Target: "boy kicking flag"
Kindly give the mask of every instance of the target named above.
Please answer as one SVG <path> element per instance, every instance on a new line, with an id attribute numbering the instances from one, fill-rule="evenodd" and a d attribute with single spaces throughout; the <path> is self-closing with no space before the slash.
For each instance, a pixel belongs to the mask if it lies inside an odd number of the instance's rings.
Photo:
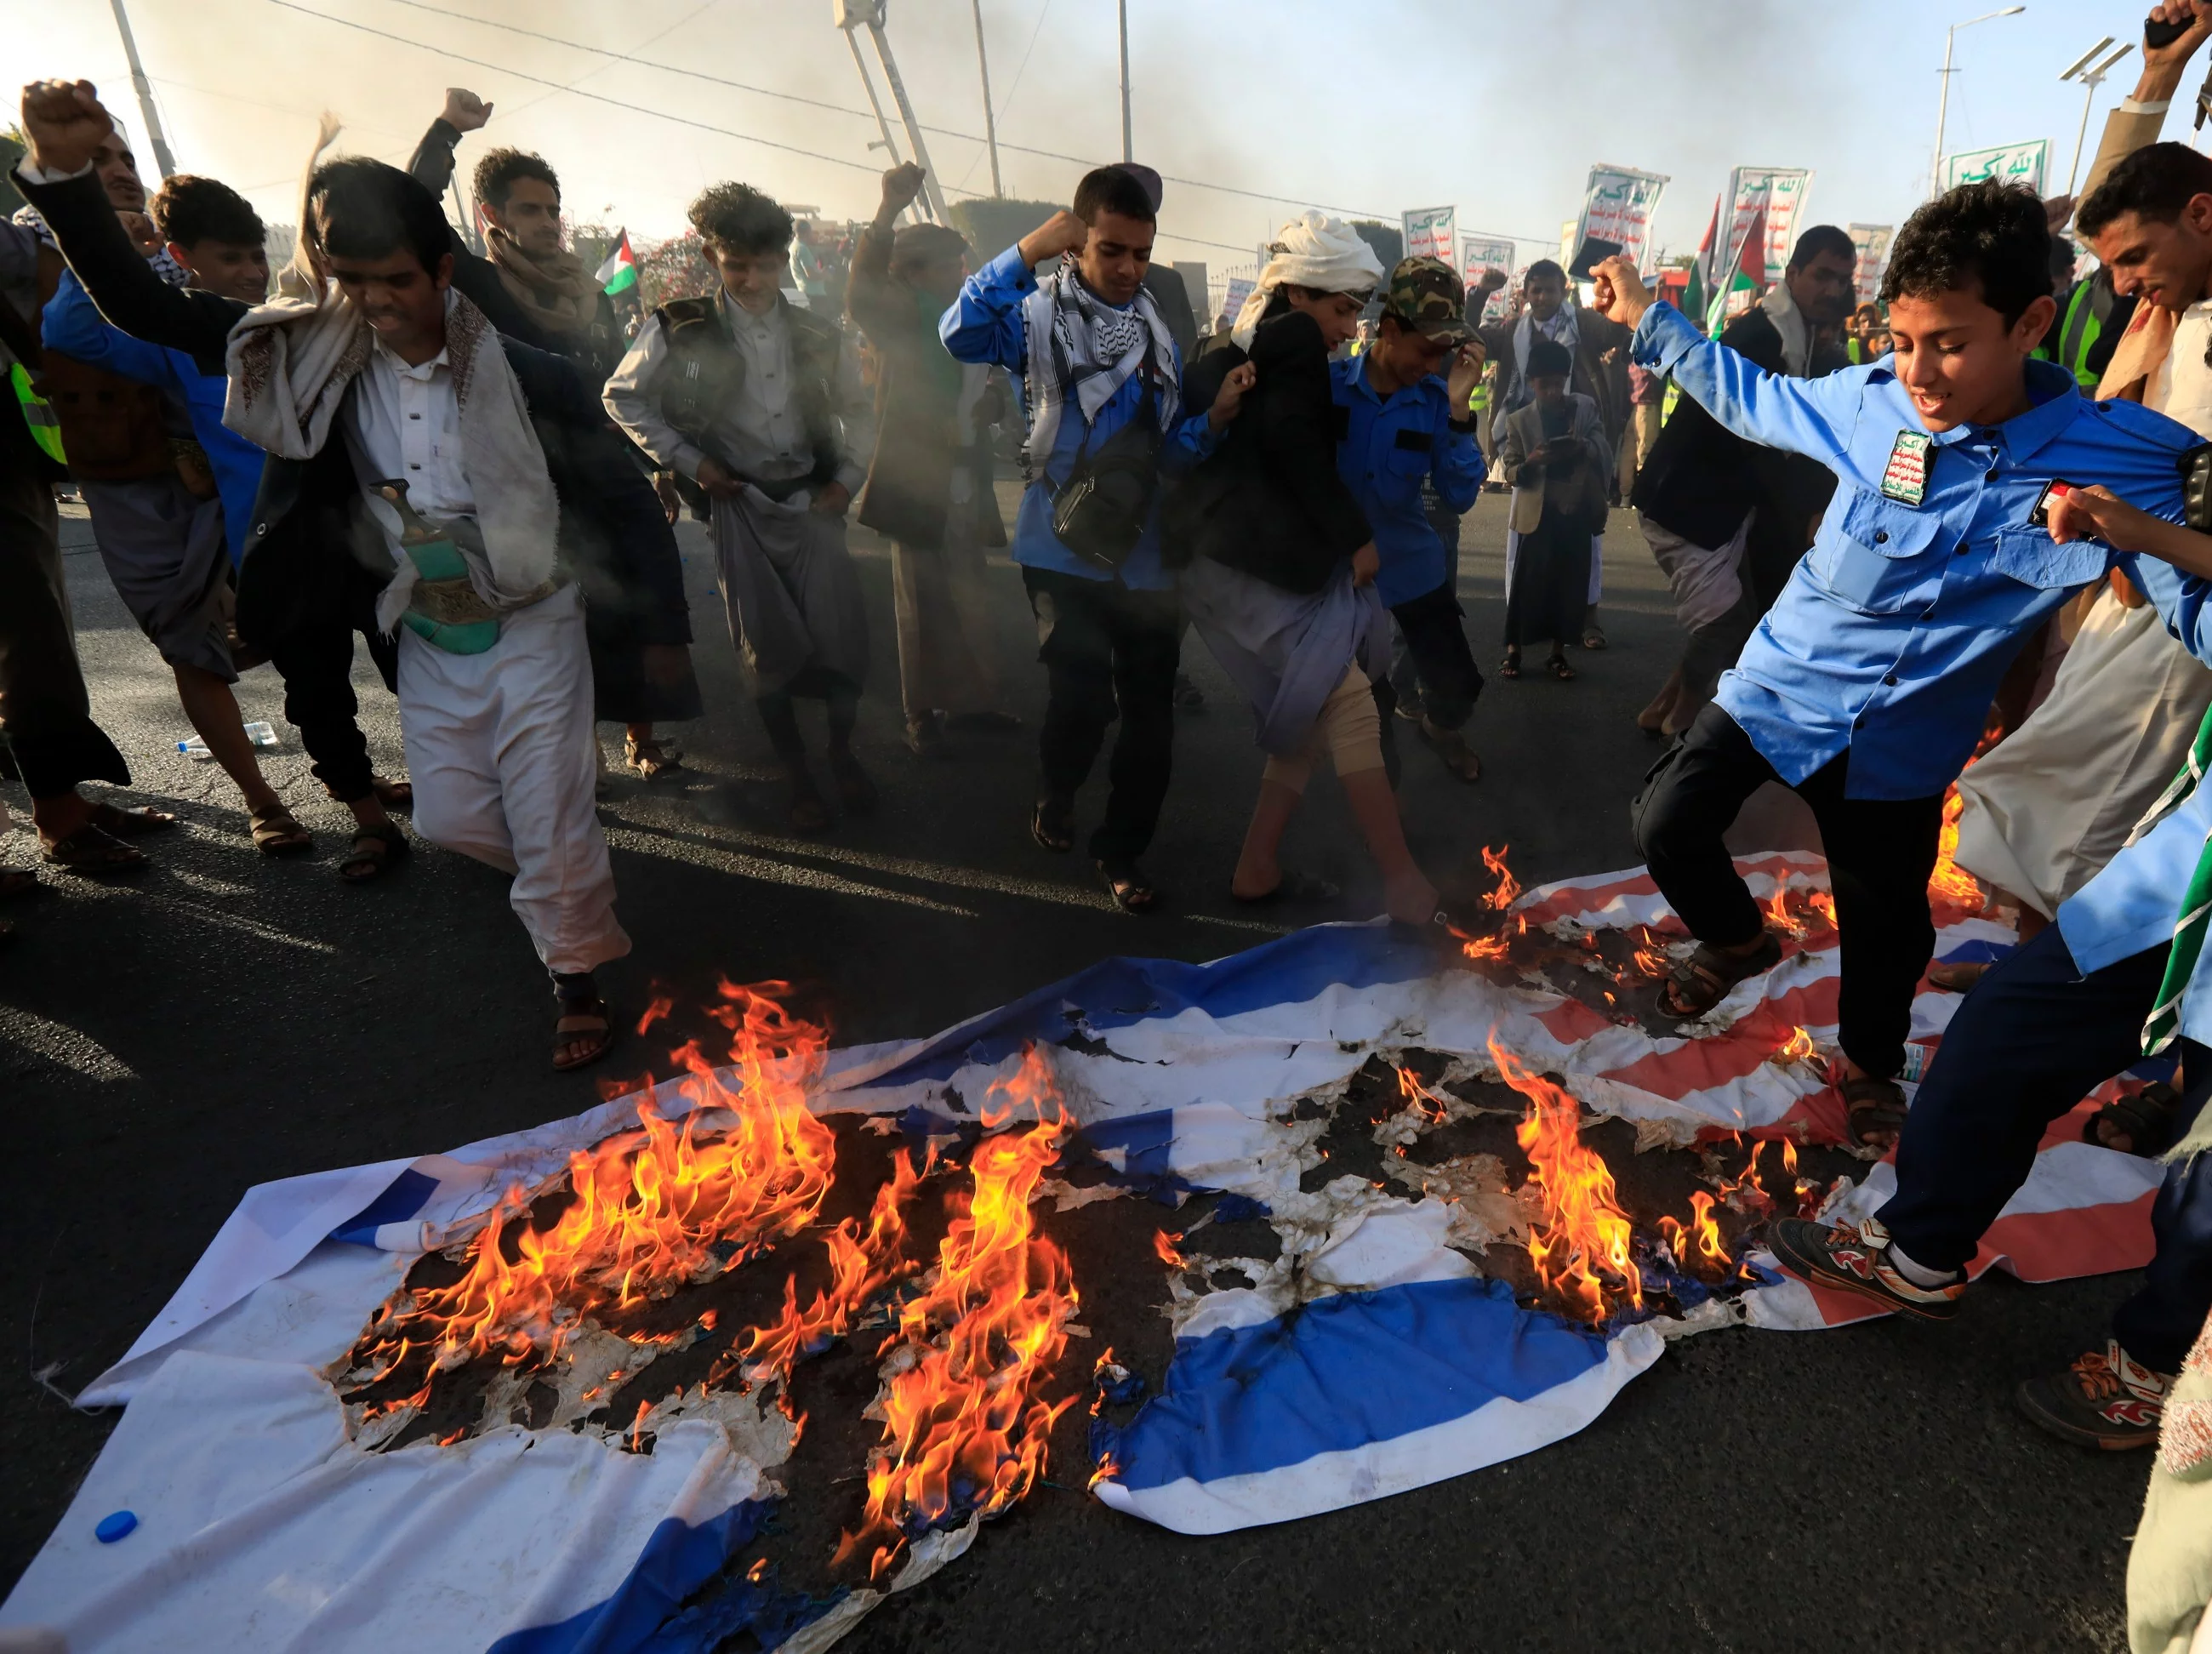
<path id="1" fill-rule="evenodd" d="M 1600 266 L 1597 299 L 1610 318 L 1634 327 L 1633 360 L 1674 381 L 1725 427 L 1750 441 L 1821 460 L 1839 480 L 1815 540 L 1716 693 L 1633 806 L 1633 828 L 1655 881 L 1699 944 L 1661 996 L 1671 1015 L 1705 1016 L 1740 982 L 1774 965 L 1780 952 L 1722 840 L 1745 799 L 1768 780 L 1791 786 L 1814 809 L 1830 870 L 1841 944 L 1838 1079 L 1855 1142 L 1886 1149 L 1905 1118 L 1897 1085 L 1914 992 L 1935 944 L 1925 888 L 1936 854 L 1942 794 L 1972 753 L 1998 682 L 2020 642 L 2077 590 L 2122 566 L 2192 654 L 2212 660 L 2206 581 L 2155 559 L 2087 541 L 2058 544 L 2044 525 L 2045 497 L 2054 483 L 2103 484 L 2164 520 L 2184 515 L 2179 457 L 2200 441 L 2187 428 L 2130 402 L 2087 402 L 2063 368 L 2030 357 L 2055 317 L 2044 208 L 2029 190 L 1991 183 L 1960 186 L 1917 210 L 1899 235 L 1883 285 L 1895 352 L 1886 361 L 1808 380 L 1764 374 L 1652 297 L 1625 260 Z"/>

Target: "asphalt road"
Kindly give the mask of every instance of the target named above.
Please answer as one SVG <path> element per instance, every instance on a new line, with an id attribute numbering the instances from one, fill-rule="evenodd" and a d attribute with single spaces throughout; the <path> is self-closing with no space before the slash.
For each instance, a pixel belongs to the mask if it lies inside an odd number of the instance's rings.
<path id="1" fill-rule="evenodd" d="M 959 1565 L 879 1610 L 846 1645 L 860 1650 L 1201 1647 L 1207 1650 L 2110 1649 L 2124 1645 L 2123 1578 L 2148 1457 L 2079 1453 L 2042 1437 L 2012 1412 L 2010 1386 L 2100 1341 L 2126 1277 L 2033 1289 L 1994 1276 L 1948 1328 L 1876 1324 L 1817 1337 L 1732 1330 L 1680 1342 L 1585 1433 L 1535 1455 L 1400 1498 L 1277 1529 L 1195 1541 L 1109 1515 L 1079 1494 L 1042 1489 Z M 222 775 L 174 752 L 185 728 L 165 670 L 114 599 L 80 518 L 65 524 L 72 593 L 96 713 L 131 759 L 141 798 L 183 812 L 186 829 L 149 842 L 158 865 L 127 884 L 56 879 L 14 913 L 21 934 L 0 959 L 0 1098 L 16 1145 L 0 1242 L 0 1578 L 12 1582 L 49 1531 L 113 1422 L 62 1401 L 125 1352 L 252 1183 L 327 1167 L 428 1152 L 575 1112 L 596 1100 L 593 1077 L 550 1071 L 550 996 L 494 873 L 428 848 L 380 886 L 345 888 L 333 874 L 344 815 L 313 785 L 266 668 L 240 684 L 247 717 L 276 720 L 286 742 L 269 766 L 321 846 L 315 860 L 263 862 Z M 795 981 L 849 1043 L 927 1033 L 1117 952 L 1206 959 L 1272 934 L 1229 902 L 1226 884 L 1260 768 L 1248 716 L 1195 641 L 1186 655 L 1211 705 L 1179 723 L 1176 778 L 1149 868 L 1171 897 L 1169 912 L 1139 921 L 1114 912 L 1080 860 L 1048 857 L 1027 839 L 1030 738 L 968 739 L 953 759 L 924 763 L 899 742 L 886 552 L 856 533 L 879 657 L 860 732 L 885 807 L 816 842 L 788 836 L 696 529 L 684 532 L 709 717 L 682 733 L 692 772 L 679 786 L 617 780 L 605 810 L 634 956 L 605 975 L 619 1009 L 635 1013 L 657 983 L 678 1001 L 677 1031 L 714 1031 L 695 1012 L 719 977 Z M 1579 681 L 1492 682 L 1470 728 L 1489 773 L 1467 788 L 1413 748 L 1405 800 L 1414 848 L 1441 879 L 1501 843 L 1529 882 L 1632 864 L 1625 804 L 1655 753 L 1630 721 L 1669 665 L 1675 636 L 1656 574 L 1627 520 L 1617 520 L 1605 616 L 1613 648 L 1576 656 Z M 1346 880 L 1345 917 L 1379 906 L 1333 785 L 1321 781 L 1290 845 L 1300 865 Z M 1498 657 L 1504 509 L 1493 496 L 1468 520 L 1463 586 L 1484 670 Z M 1034 724 L 1043 695 L 1017 574 L 992 569 L 1012 705 Z M 399 766 L 396 710 L 361 660 L 365 722 L 381 762 Z M 611 1071 L 634 1074 L 665 1049 L 659 1031 L 617 1052 Z M 35 860 L 26 823 L 0 839 L 0 863 Z"/>

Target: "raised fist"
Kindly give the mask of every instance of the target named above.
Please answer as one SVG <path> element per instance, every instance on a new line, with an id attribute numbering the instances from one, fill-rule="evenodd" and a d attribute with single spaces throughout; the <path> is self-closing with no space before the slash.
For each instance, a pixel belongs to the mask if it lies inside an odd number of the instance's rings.
<path id="1" fill-rule="evenodd" d="M 493 106 L 466 88 L 448 88 L 441 118 L 462 133 L 480 130 L 489 123 Z"/>
<path id="2" fill-rule="evenodd" d="M 99 148 L 115 130 L 112 119 L 100 101 L 92 82 L 49 80 L 30 83 L 24 88 L 21 104 L 21 127 L 28 143 L 27 162 L 33 167 L 61 173 L 74 173 L 89 164 Z"/>

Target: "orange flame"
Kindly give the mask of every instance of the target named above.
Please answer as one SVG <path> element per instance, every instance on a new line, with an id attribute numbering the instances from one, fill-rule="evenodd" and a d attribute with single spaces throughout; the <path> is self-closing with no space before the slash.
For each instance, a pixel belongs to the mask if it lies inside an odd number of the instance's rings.
<path id="1" fill-rule="evenodd" d="M 1763 911 L 1765 922 L 1786 933 L 1800 932 L 1803 927 L 1792 916 L 1789 903 L 1790 891 L 1786 884 L 1778 883 L 1770 902 Z"/>
<path id="2" fill-rule="evenodd" d="M 428 1352 L 430 1373 L 496 1353 L 509 1365 L 534 1365 L 553 1358 L 586 1317 L 660 1298 L 685 1283 L 708 1279 L 810 1223 L 830 1188 L 836 1139 L 807 1107 L 807 1089 L 827 1046 L 825 1030 L 793 1017 L 771 996 L 783 984 L 738 988 L 725 982 L 720 1017 L 732 1030 L 736 1086 L 725 1086 L 693 1043 L 678 1054 L 693 1073 L 684 1091 L 696 1106 L 678 1128 L 641 1101 L 638 1125 L 572 1154 L 566 1177 L 570 1201 L 549 1231 L 532 1224 L 529 1195 L 519 1184 L 507 1189 L 468 1244 L 460 1280 L 400 1298 L 364 1334 L 364 1360 L 384 1362 L 383 1377 L 411 1355 Z M 428 1374 L 420 1392 L 399 1401 L 372 1405 L 371 1414 L 422 1403 L 430 1389 Z M 727 1127 L 702 1125 L 715 1109 L 735 1116 Z"/>
<path id="3" fill-rule="evenodd" d="M 652 1000 L 636 1024 L 635 1033 L 641 1037 L 644 1036 L 655 1022 L 668 1016 L 672 1012 L 673 1001 L 670 997 L 663 995 Z"/>
<path id="4" fill-rule="evenodd" d="M 908 1541 L 934 1529 L 996 1515 L 1024 1495 L 1043 1471 L 1050 1429 L 1075 1397 L 1048 1404 L 1029 1395 L 1060 1354 L 1078 1298 L 1065 1256 L 1050 1242 L 1036 1237 L 1029 1204 L 1071 1129 L 1045 1058 L 1032 1046 L 1016 1079 L 992 1088 L 1035 1109 L 1038 1124 L 984 1140 L 969 1157 L 974 1194 L 942 1241 L 933 1280 L 904 1307 L 896 1335 L 914 1359 L 888 1377 L 881 1401 L 886 1433 L 869 1467 L 863 1521 L 838 1548 L 841 1562 L 872 1537 L 872 1579 L 882 1579 Z"/>
<path id="5" fill-rule="evenodd" d="M 1632 962 L 1635 969 L 1644 976 L 1654 979 L 1664 978 L 1672 971 L 1672 962 L 1662 940 L 1645 925 L 1638 924 L 1634 936 L 1636 946 Z"/>
<path id="6" fill-rule="evenodd" d="M 1714 1213 L 1717 1202 L 1712 1194 L 1698 1189 L 1689 1196 L 1693 1213 L 1691 1224 L 1686 1227 L 1670 1217 L 1662 1216 L 1658 1225 L 1680 1268 L 1687 1272 L 1710 1275 L 1725 1275 L 1730 1264 Z"/>
<path id="7" fill-rule="evenodd" d="M 1818 1048 L 1808 1031 L 1802 1025 L 1796 1028 L 1789 1040 L 1775 1050 L 1771 1060 L 1781 1064 L 1808 1061 L 1815 1056 Z M 1790 1154 L 1794 1170 L 1794 1148 Z"/>
<path id="8" fill-rule="evenodd" d="M 1615 1198 L 1613 1179 L 1603 1159 L 1580 1140 L 1579 1105 L 1571 1096 L 1520 1064 L 1492 1035 L 1487 1044 L 1504 1082 L 1529 1100 L 1531 1111 L 1516 1130 L 1516 1140 L 1531 1159 L 1531 1178 L 1541 1197 L 1542 1218 L 1531 1230 L 1528 1250 L 1540 1280 L 1581 1318 L 1600 1323 L 1622 1304 L 1642 1307 L 1642 1275 L 1631 1254 L 1631 1222 Z"/>
<path id="9" fill-rule="evenodd" d="M 1402 1100 L 1406 1108 L 1437 1123 L 1442 1123 L 1449 1118 L 1449 1100 L 1427 1086 L 1411 1068 L 1398 1067 L 1395 1071 Z"/>
<path id="10" fill-rule="evenodd" d="M 926 1172 L 916 1170 L 909 1153 L 895 1158 L 892 1179 L 877 1190 L 866 1231 L 848 1217 L 823 1237 L 831 1264 L 831 1282 L 803 1312 L 798 1306 L 796 1277 L 787 1278 L 783 1310 L 775 1324 L 755 1330 L 740 1356 L 732 1352 L 728 1363 L 754 1374 L 787 1376 L 804 1354 L 848 1333 L 854 1317 L 892 1280 L 911 1273 L 917 1266 L 904 1256 L 905 1207 Z M 727 1374 L 720 1363 L 708 1384 L 719 1383 Z"/>
<path id="11" fill-rule="evenodd" d="M 1165 1231 L 1154 1232 L 1153 1244 L 1156 1253 L 1161 1260 L 1171 1268 L 1180 1270 L 1188 1267 L 1187 1260 L 1176 1248 Z"/>
<path id="12" fill-rule="evenodd" d="M 1929 880 L 1928 893 L 1931 902 L 1944 903 L 1970 914 L 1981 913 L 1987 903 L 1980 886 L 1973 876 L 1957 866 L 1954 857 L 1960 837 L 1960 822 L 1963 811 L 1963 800 L 1954 783 L 1947 792 L 1943 806 L 1936 862 Z"/>
<path id="13" fill-rule="evenodd" d="M 1485 866 L 1498 879 L 1498 884 L 1482 900 L 1486 906 L 1501 913 L 1508 909 L 1522 892 L 1522 886 L 1506 865 L 1505 855 L 1510 849 L 1510 844 L 1494 852 L 1486 845 L 1480 851 Z"/>

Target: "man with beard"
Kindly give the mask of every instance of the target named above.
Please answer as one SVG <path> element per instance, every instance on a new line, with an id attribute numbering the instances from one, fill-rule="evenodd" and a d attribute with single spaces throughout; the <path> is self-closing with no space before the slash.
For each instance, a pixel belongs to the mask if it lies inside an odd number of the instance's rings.
<path id="1" fill-rule="evenodd" d="M 1679 623 L 1691 635 L 1679 665 L 1638 721 L 1647 732 L 1673 737 L 1688 727 L 1807 547 L 1835 484 L 1832 473 L 1817 461 L 1750 443 L 1731 434 L 1693 400 L 1686 400 L 1662 429 L 1631 495 L 1654 556 L 1672 583 Z M 1720 342 L 1767 372 L 1814 378 L 1847 365 L 1846 355 L 1820 337 L 1850 313 L 1856 249 L 1846 231 L 1829 224 L 1805 230 L 1795 246 L 1781 283 L 1721 332 Z"/>
<path id="2" fill-rule="evenodd" d="M 594 392 L 605 387 L 628 348 L 613 303 L 574 252 L 565 246 L 559 179 L 549 164 L 534 154 L 501 147 L 483 155 L 472 177 L 476 204 L 484 220 L 487 258 L 478 258 L 454 236 L 454 285 L 483 309 L 499 331 L 568 357 Z M 653 592 L 626 587 L 610 567 L 580 563 L 576 572 L 585 593 L 597 718 L 625 725 L 625 760 L 648 781 L 682 769 L 679 758 L 655 733 L 656 722 L 697 718 L 703 709 L 688 648 L 691 641 L 687 612 Z M 448 88 L 445 109 L 418 144 L 409 170 L 435 197 L 443 195 L 454 170 L 454 149 L 461 137 L 488 124 L 493 106 L 465 88 Z"/>

